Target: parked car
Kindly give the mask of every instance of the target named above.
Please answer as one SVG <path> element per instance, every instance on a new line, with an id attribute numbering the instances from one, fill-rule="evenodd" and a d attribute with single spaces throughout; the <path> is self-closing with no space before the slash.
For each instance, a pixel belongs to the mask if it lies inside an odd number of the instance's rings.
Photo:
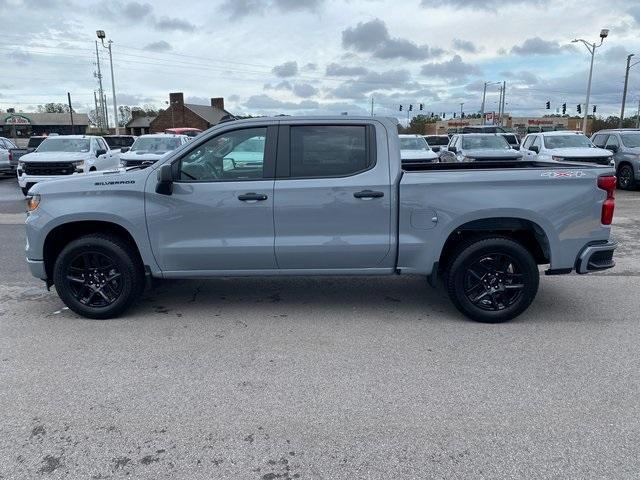
<path id="1" fill-rule="evenodd" d="M 423 136 L 415 134 L 403 134 L 399 136 L 402 162 L 425 162 L 430 163 L 438 161 L 438 155 L 432 151 L 429 145 L 426 141 Z"/>
<path id="2" fill-rule="evenodd" d="M 499 135 L 503 136 L 511 148 L 515 150 L 520 150 L 520 139 L 517 134 L 513 133 L 499 133 Z"/>
<path id="3" fill-rule="evenodd" d="M 593 163 L 601 165 L 613 165 L 613 156 L 611 152 L 601 148 L 597 148 L 582 132 L 566 131 L 551 131 L 539 133 L 529 134 L 522 141 L 521 152 L 525 155 L 524 159 L 546 161 L 567 161 L 585 163 Z"/>
<path id="4" fill-rule="evenodd" d="M 194 137 L 202 133 L 202 130 L 197 128 L 183 127 L 178 128 L 171 128 L 165 129 L 164 133 L 168 134 L 181 135 L 185 135 L 189 137 Z"/>
<path id="5" fill-rule="evenodd" d="M 449 141 L 449 136 L 445 134 L 446 135 L 427 135 L 423 136 L 433 151 L 438 154 L 442 151 L 446 151 Z"/>
<path id="6" fill-rule="evenodd" d="M 11 167 L 15 170 L 17 168 L 20 158 L 25 155 L 34 151 L 48 136 L 33 136 L 29 138 L 26 148 L 21 148 L 16 146 L 15 148 L 11 148 L 9 154 L 9 159 Z"/>
<path id="7" fill-rule="evenodd" d="M 27 195 L 29 189 L 37 183 L 75 174 L 85 174 L 91 172 L 118 168 L 120 161 L 117 153 L 112 152 L 103 138 L 98 136 L 76 135 L 48 136 L 34 151 L 21 157 L 19 161 L 17 170 L 18 182 L 24 195 Z"/>
<path id="8" fill-rule="evenodd" d="M 447 151 L 440 153 L 440 162 L 469 162 L 522 160 L 522 154 L 510 147 L 506 140 L 502 134 L 488 133 L 470 133 L 468 134 L 460 134 L 454 135 L 450 141 Z"/>
<path id="9" fill-rule="evenodd" d="M 496 125 L 472 125 L 468 126 L 463 126 L 460 133 L 509 133 L 504 127 Z"/>
<path id="10" fill-rule="evenodd" d="M 131 147 L 137 137 L 132 135 L 105 135 L 103 137 L 112 151 L 119 150 L 127 147 Z"/>
<path id="11" fill-rule="evenodd" d="M 614 241 L 609 237 L 614 207 L 615 170 L 610 166 L 580 165 L 555 162 L 415 163 L 402 165 L 395 121 L 382 117 L 286 117 L 248 119 L 220 124 L 145 169 L 135 168 L 91 176 L 77 175 L 62 181 L 40 183 L 31 188 L 26 222 L 27 262 L 33 275 L 54 286 L 64 303 L 73 311 L 90 318 L 110 318 L 122 314 L 140 296 L 147 275 L 160 278 L 207 278 L 223 276 L 322 275 L 377 275 L 414 274 L 426 276 L 432 284 L 443 277 L 449 297 L 462 313 L 479 322 L 503 322 L 523 313 L 536 296 L 539 280 L 538 265 L 550 264 L 547 274 L 586 273 L 613 267 Z M 238 146 L 245 150 L 247 140 L 267 138 L 255 155 L 262 158 L 261 167 L 238 168 L 223 159 L 233 157 Z"/>
<path id="12" fill-rule="evenodd" d="M 185 135 L 165 134 L 148 134 L 137 137 L 137 138 L 130 148 L 125 147 L 121 149 L 120 159 L 122 167 L 127 167 L 145 165 L 149 165 L 157 161 L 165 154 L 174 150 L 188 142 L 191 138 Z"/>
<path id="13" fill-rule="evenodd" d="M 640 129 L 612 129 L 597 132 L 590 138 L 596 147 L 602 148 L 612 152 L 616 168 L 619 189 L 632 190 L 640 184 Z"/>
<path id="14" fill-rule="evenodd" d="M 0 173 L 11 174 L 15 172 L 15 167 L 11 161 L 11 149 L 17 148 L 15 144 L 9 139 L 4 137 L 0 137 Z"/>

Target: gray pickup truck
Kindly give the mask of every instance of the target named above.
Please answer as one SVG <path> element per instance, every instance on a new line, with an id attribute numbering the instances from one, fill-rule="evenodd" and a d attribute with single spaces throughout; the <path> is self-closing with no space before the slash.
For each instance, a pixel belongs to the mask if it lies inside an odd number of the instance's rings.
<path id="1" fill-rule="evenodd" d="M 415 274 L 425 276 L 433 286 L 441 278 L 455 307 L 471 319 L 484 322 L 502 322 L 518 316 L 531 304 L 539 285 L 539 265 L 548 265 L 547 274 L 583 273 L 612 267 L 615 242 L 609 237 L 614 205 L 615 176 L 613 168 L 606 166 L 514 161 L 402 165 L 396 123 L 389 118 L 341 117 L 277 117 L 232 121 L 218 125 L 146 168 L 136 167 L 116 172 L 100 172 L 37 184 L 29 191 L 26 257 L 32 273 L 54 287 L 67 307 L 89 318 L 111 318 L 123 313 L 139 296 L 149 278 L 199 278 L 229 276 L 318 275 L 380 275 Z"/>

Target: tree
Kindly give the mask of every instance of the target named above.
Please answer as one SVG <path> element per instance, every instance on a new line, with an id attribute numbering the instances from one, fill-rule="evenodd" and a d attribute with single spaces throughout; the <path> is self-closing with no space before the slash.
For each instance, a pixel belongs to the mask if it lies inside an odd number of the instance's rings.
<path id="1" fill-rule="evenodd" d="M 69 113 L 69 105 L 62 103 L 47 103 L 44 105 L 38 105 L 36 110 L 40 113 Z"/>
<path id="2" fill-rule="evenodd" d="M 122 105 L 118 107 L 118 124 L 120 127 L 124 127 L 132 118 L 131 107 L 124 105 Z"/>

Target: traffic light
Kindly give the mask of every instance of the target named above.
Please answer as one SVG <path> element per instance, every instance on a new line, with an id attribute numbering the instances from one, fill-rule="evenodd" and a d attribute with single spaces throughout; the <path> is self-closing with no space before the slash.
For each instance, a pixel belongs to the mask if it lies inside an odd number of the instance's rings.
<path id="1" fill-rule="evenodd" d="M 547 101 L 546 104 L 546 109 L 550 109 L 550 101 Z"/>
<path id="2" fill-rule="evenodd" d="M 434 113 L 432 111 L 430 114 L 431 119 L 432 118 L 434 117 Z"/>
<path id="3" fill-rule="evenodd" d="M 581 111 L 581 104 L 578 104 L 576 107 L 577 113 L 579 113 L 580 115 Z"/>
<path id="4" fill-rule="evenodd" d="M 445 118 L 446 114 L 444 111 L 441 116 L 443 119 Z"/>
<path id="5" fill-rule="evenodd" d="M 563 103 L 562 106 L 562 113 L 563 115 L 566 114 L 566 103 Z"/>
<path id="6" fill-rule="evenodd" d="M 419 110 L 421 110 L 422 112 L 423 108 L 423 103 L 420 103 L 419 106 Z"/>
<path id="7" fill-rule="evenodd" d="M 596 107 L 598 106 L 594 105 L 593 106 L 593 114 L 595 114 L 597 109 Z"/>
<path id="8" fill-rule="evenodd" d="M 399 111 L 402 111 L 403 109 L 403 105 L 400 105 L 399 107 Z"/>
<path id="9" fill-rule="evenodd" d="M 456 112 L 453 113 L 453 118 L 456 118 Z"/>
<path id="10" fill-rule="evenodd" d="M 413 106 L 411 103 L 409 106 L 409 111 L 412 111 L 413 110 Z"/>
<path id="11" fill-rule="evenodd" d="M 461 112 L 461 118 L 464 119 L 465 117 L 465 116 L 464 112 Z"/>

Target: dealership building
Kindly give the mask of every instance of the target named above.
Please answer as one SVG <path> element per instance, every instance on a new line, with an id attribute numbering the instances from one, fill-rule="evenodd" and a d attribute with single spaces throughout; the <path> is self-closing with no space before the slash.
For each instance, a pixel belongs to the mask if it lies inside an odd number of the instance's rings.
<path id="1" fill-rule="evenodd" d="M 523 135 L 531 132 L 543 130 L 582 130 L 583 118 L 557 117 L 513 117 L 508 115 L 504 117 L 502 126 L 519 134 Z M 493 125 L 492 118 L 486 119 L 483 123 L 483 118 L 453 118 L 448 120 L 442 120 L 432 124 L 428 124 L 426 129 L 428 134 L 444 134 L 451 133 L 466 126 Z M 590 131 L 589 124 L 587 130 Z M 486 116 L 490 117 L 491 113 Z"/>
<path id="2" fill-rule="evenodd" d="M 87 114 L 77 113 L 73 113 L 73 126 L 70 113 L 0 113 L 0 136 L 15 139 L 27 139 L 31 136 L 44 135 L 55 133 L 62 135 L 73 134 L 84 134 L 90 122 Z"/>

